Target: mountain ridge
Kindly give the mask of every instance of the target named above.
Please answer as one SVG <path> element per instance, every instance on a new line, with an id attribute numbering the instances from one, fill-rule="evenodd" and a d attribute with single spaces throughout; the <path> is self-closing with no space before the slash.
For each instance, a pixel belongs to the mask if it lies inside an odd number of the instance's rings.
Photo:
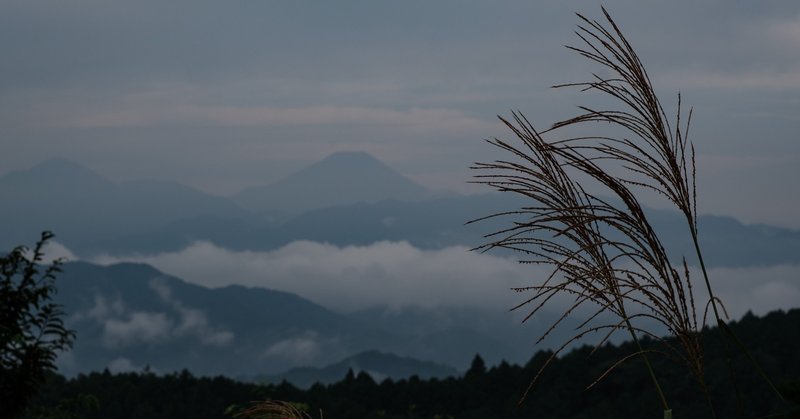
<path id="1" fill-rule="evenodd" d="M 299 240 L 325 242 L 337 245 L 367 245 L 381 241 L 406 241 L 421 249 L 437 249 L 450 246 L 473 247 L 483 242 L 483 235 L 502 228 L 508 220 L 490 220 L 476 224 L 464 225 L 469 220 L 526 205 L 519 197 L 498 193 L 445 197 L 428 195 L 424 198 L 403 200 L 392 195 L 372 202 L 348 202 L 281 216 L 279 211 L 256 212 L 242 208 L 229 198 L 209 195 L 195 189 L 172 182 L 144 180 L 115 183 L 76 163 L 65 159 L 51 159 L 26 170 L 10 172 L 0 176 L 0 193 L 4 198 L 4 205 L 0 206 L 0 247 L 10 248 L 36 237 L 44 230 L 55 231 L 58 241 L 80 258 L 93 258 L 100 255 L 153 254 L 183 249 L 197 241 L 207 241 L 232 250 L 273 250 Z M 701 215 L 699 222 L 701 239 L 709 266 L 762 266 L 800 263 L 800 256 L 794 249 L 800 247 L 800 231 L 762 225 L 747 225 L 727 216 Z M 667 247 L 679 258 L 692 248 L 682 220 L 672 210 L 648 210 L 652 222 Z M 356 168 L 371 165 L 386 166 L 366 153 L 341 153 L 330 156 L 326 163 L 338 166 L 354 160 Z M 330 187 L 327 192 L 340 193 L 340 188 Z M 381 187 L 382 191 L 390 195 L 391 187 Z"/>
<path id="2" fill-rule="evenodd" d="M 389 377 L 394 380 L 403 379 L 415 376 L 421 379 L 454 377 L 460 375 L 459 371 L 449 366 L 443 364 L 416 359 L 376 350 L 368 350 L 347 357 L 337 362 L 321 367 L 296 367 L 276 375 L 255 377 L 255 382 L 277 383 L 287 381 L 300 388 L 310 388 L 314 383 L 329 384 L 338 382 L 351 372 L 355 374 L 366 371 L 377 383 Z"/>
<path id="3" fill-rule="evenodd" d="M 156 371 L 171 371 L 186 368 L 197 374 L 225 374 L 233 376 L 274 375 L 284 373 L 294 367 L 315 368 L 324 368 L 360 353 L 372 351 L 390 352 L 399 358 L 386 361 L 381 369 L 367 362 L 364 367 L 392 377 L 412 372 L 416 366 L 436 376 L 446 370 L 425 363 L 448 364 L 450 368 L 465 368 L 474 353 L 483 352 L 489 360 L 518 359 L 520 355 L 501 342 L 516 335 L 496 331 L 512 327 L 513 320 L 501 309 L 490 316 L 483 310 L 474 310 L 467 316 L 459 315 L 457 324 L 435 320 L 451 314 L 446 308 L 433 312 L 418 311 L 410 318 L 401 315 L 377 316 L 367 313 L 339 313 L 295 294 L 259 287 L 232 285 L 216 288 L 207 288 L 164 273 L 148 265 L 139 263 L 121 263 L 105 266 L 82 262 L 67 262 L 57 276 L 55 301 L 64 307 L 67 327 L 76 330 L 78 337 L 72 350 L 59 360 L 59 368 L 68 375 L 123 366 L 129 370 L 148 365 Z M 474 327 L 478 319 L 492 317 L 498 326 Z M 425 330 L 415 328 L 409 322 L 420 321 L 430 324 Z M 418 363 L 408 366 L 404 358 L 414 358 Z M 514 328 L 520 335 L 525 331 Z"/>
<path id="4" fill-rule="evenodd" d="M 232 197 L 241 206 L 255 211 L 278 210 L 294 213 L 315 209 L 339 205 L 344 203 L 375 202 L 387 199 L 419 200 L 431 195 L 430 191 L 407 178 L 366 152 L 352 151 L 333 153 L 323 159 L 267 185 L 246 188 Z"/>

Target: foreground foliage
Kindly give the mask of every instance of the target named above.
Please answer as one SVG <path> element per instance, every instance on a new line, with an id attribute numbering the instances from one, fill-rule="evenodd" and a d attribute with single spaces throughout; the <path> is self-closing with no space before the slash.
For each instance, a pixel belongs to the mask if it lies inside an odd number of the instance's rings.
<path id="1" fill-rule="evenodd" d="M 56 273 L 60 271 L 60 261 L 56 261 L 48 266 L 43 265 L 43 248 L 54 235 L 46 231 L 33 249 L 22 246 L 17 247 L 7 254 L 0 255 L 0 403 L 4 417 L 16 418 L 21 414 L 48 372 L 55 370 L 55 361 L 59 352 L 69 348 L 74 338 L 74 332 L 66 328 L 63 322 L 64 314 L 60 306 L 52 302 L 56 289 L 54 283 Z"/>
<path id="2" fill-rule="evenodd" d="M 55 405 L 60 400 L 90 393 L 99 399 L 100 409 L 84 412 L 86 418 L 164 418 L 181 417 L 204 418 L 230 418 L 231 405 L 247 406 L 254 400 L 282 400 L 307 409 L 307 413 L 316 418 L 320 409 L 326 418 L 576 418 L 658 417 L 657 393 L 649 384 L 647 373 L 633 364 L 622 364 L 616 372 L 589 390 L 583 390 L 601 372 L 635 347 L 629 342 L 619 345 L 605 345 L 593 353 L 591 347 L 580 347 L 554 360 L 554 365 L 541 376 L 536 388 L 521 407 L 517 403 L 532 376 L 551 355 L 551 351 L 539 351 L 524 367 L 502 363 L 488 369 L 478 356 L 465 375 L 458 378 L 422 380 L 413 377 L 407 380 L 375 382 L 367 373 L 351 373 L 338 383 L 301 390 L 289 384 L 263 386 L 238 382 L 225 378 L 197 378 L 186 372 L 161 376 L 150 373 L 113 374 L 106 372 L 83 375 L 69 380 L 53 375 L 36 404 L 42 406 Z M 786 312 L 774 312 L 762 318 L 749 315 L 731 325 L 759 362 L 782 386 L 788 399 L 800 402 L 800 336 L 797 332 L 800 321 L 800 308 Z M 681 412 L 680 418 L 706 417 L 707 413 L 704 397 L 695 390 L 695 382 L 673 360 L 661 357 L 653 360 L 654 366 L 665 372 L 660 378 L 675 410 Z M 783 418 L 800 417 L 800 412 L 788 413 L 798 406 L 776 400 L 770 389 L 750 367 L 747 359 L 742 354 L 732 359 L 750 416 L 772 412 Z M 722 417 L 738 417 L 738 404 L 732 391 L 725 360 L 718 339 L 710 339 L 705 347 L 704 361 L 707 368 L 707 378 L 715 399 L 720 401 L 718 414 Z"/>

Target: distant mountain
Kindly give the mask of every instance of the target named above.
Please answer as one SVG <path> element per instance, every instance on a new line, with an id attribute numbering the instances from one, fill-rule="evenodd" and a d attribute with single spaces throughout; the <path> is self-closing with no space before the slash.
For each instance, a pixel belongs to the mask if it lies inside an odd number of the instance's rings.
<path id="1" fill-rule="evenodd" d="M 168 371 L 184 368 L 203 374 L 273 372 L 310 361 L 331 362 L 348 354 L 345 347 L 338 346 L 337 339 L 347 340 L 366 331 L 352 320 L 292 294 L 264 289 L 238 286 L 210 289 L 187 283 L 142 264 L 119 264 L 106 267 L 77 262 L 66 264 L 57 281 L 58 292 L 57 301 L 63 304 L 68 317 L 68 326 L 77 330 L 77 338 L 74 348 L 62 366 L 66 373 L 100 369 L 122 365 L 141 366 L 148 365 L 157 370 Z M 307 354 L 299 353 L 306 347 Z"/>
<path id="2" fill-rule="evenodd" d="M 367 245 L 380 241 L 407 241 L 418 248 L 435 249 L 456 245 L 472 247 L 484 243 L 483 235 L 510 226 L 511 219 L 493 219 L 465 226 L 466 221 L 501 211 L 516 209 L 531 204 L 518 197 L 499 193 L 465 196 L 435 197 L 365 153 L 337 153 L 263 190 L 265 196 L 284 190 L 287 197 L 275 200 L 295 207 L 328 205 L 292 215 L 281 215 L 278 209 L 257 212 L 243 209 L 229 198 L 214 196 L 171 182 L 141 181 L 115 183 L 73 162 L 58 159 L 47 161 L 33 168 L 0 176 L 0 232 L 0 249 L 31 242 L 44 229 L 55 231 L 58 241 L 84 259 L 103 253 L 115 255 L 148 254 L 179 250 L 196 241 L 204 240 L 234 250 L 272 250 L 298 240 L 308 240 L 341 245 Z M 707 265 L 741 267 L 800 263 L 800 231 L 760 225 L 745 225 L 730 217 L 705 215 L 699 218 L 700 237 Z M 677 261 L 684 255 L 693 264 L 692 247 L 685 222 L 675 210 L 649 210 L 652 224 Z"/>
<path id="3" fill-rule="evenodd" d="M 146 365 L 157 371 L 167 372 L 186 368 L 197 374 L 224 374 L 234 376 L 276 375 L 296 367 L 324 367 L 372 349 L 397 354 L 393 359 L 368 354 L 353 358 L 362 368 L 393 377 L 409 374 L 438 376 L 452 372 L 450 368 L 402 359 L 406 357 L 465 369 L 474 354 L 480 352 L 492 363 L 504 359 L 519 361 L 529 355 L 529 345 L 511 345 L 534 339 L 500 308 L 494 313 L 476 309 L 395 309 L 376 308 L 352 314 L 337 313 L 293 294 L 260 288 L 233 286 L 211 289 L 195 285 L 162 273 L 148 265 L 127 263 L 103 266 L 80 262 L 67 263 L 57 278 L 57 301 L 62 304 L 68 316 L 67 325 L 78 332 L 73 351 L 59 360 L 61 372 L 68 375 L 93 370 L 141 370 Z M 340 370 L 334 369 L 320 372 L 325 377 Z M 312 375 L 313 369 L 302 374 Z"/>
<path id="4" fill-rule="evenodd" d="M 0 177 L 0 186 L 5 192 L 22 195 L 26 193 L 32 195 L 43 197 L 44 190 L 66 193 L 68 192 L 77 193 L 91 192 L 95 193 L 113 188 L 113 183 L 95 172 L 70 160 L 59 158 L 53 158 L 42 162 L 29 169 L 10 172 Z"/>
<path id="5" fill-rule="evenodd" d="M 407 241 L 416 247 L 424 249 L 438 249 L 450 246 L 474 247 L 485 242 L 484 235 L 510 226 L 511 218 L 499 218 L 466 225 L 467 221 L 498 212 L 517 208 L 530 204 L 507 194 L 486 194 L 442 198 L 413 202 L 389 200 L 373 203 L 362 203 L 311 210 L 279 222 L 268 222 L 264 220 L 209 217 L 180 220 L 169 224 L 161 230 L 142 232 L 133 237 L 122 237 L 100 246 L 118 254 L 149 253 L 180 250 L 194 240 L 206 240 L 230 249 L 245 250 L 273 250 L 297 240 L 306 240 L 329 243 L 340 246 L 355 245 L 367 245 L 381 241 Z M 726 266 L 730 267 L 767 266 L 782 264 L 800 264 L 800 231 L 760 225 L 746 225 L 730 217 L 703 215 L 699 217 L 700 240 L 704 250 L 706 264 L 711 267 Z M 693 246 L 684 220 L 678 212 L 667 210 L 650 210 L 651 221 L 665 246 L 679 262 L 684 255 L 690 264 L 694 264 Z M 493 251 L 494 254 L 503 255 L 502 251 Z"/>
<path id="6" fill-rule="evenodd" d="M 106 250 L 96 247 L 98 243 L 111 242 L 146 231 L 155 231 L 174 221 L 187 218 L 216 215 L 233 218 L 245 216 L 245 212 L 226 198 L 212 196 L 176 183 L 155 181 L 139 181 L 115 183 L 74 162 L 53 158 L 30 169 L 8 173 L 0 177 L 0 194 L 3 198 L 3 203 L 0 207 L 0 247 L 8 247 L 27 242 L 44 230 L 55 231 L 58 240 L 81 252 L 93 251 L 101 252 Z"/>
<path id="7" fill-rule="evenodd" d="M 442 198 L 416 202 L 385 201 L 371 204 L 358 204 L 320 209 L 306 212 L 290 219 L 273 230 L 270 239 L 273 245 L 284 244 L 297 239 L 310 240 L 341 245 L 365 245 L 385 240 L 395 241 L 404 240 L 419 248 L 434 249 L 457 245 L 473 247 L 486 242 L 484 235 L 512 226 L 512 221 L 525 222 L 525 215 L 493 218 L 469 225 L 465 222 L 496 213 L 515 210 L 532 204 L 510 194 L 488 194 Z M 711 215 L 700 215 L 698 223 L 706 265 L 716 267 L 769 266 L 779 264 L 800 264 L 800 231 L 761 225 L 746 225 L 731 217 Z M 678 261 L 684 256 L 691 265 L 695 263 L 694 250 L 685 220 L 678 211 L 649 209 L 648 213 L 654 228 L 665 246 Z M 501 250 L 493 254 L 504 254 Z"/>
<path id="8" fill-rule="evenodd" d="M 316 163 L 309 166 L 270 185 L 247 188 L 234 196 L 234 200 L 243 207 L 254 211 L 279 210 L 295 213 L 320 208 L 359 203 L 372 203 L 388 199 L 411 201 L 423 199 L 430 195 L 430 191 L 408 179 L 372 156 L 364 152 L 337 152 Z"/>
<path id="9" fill-rule="evenodd" d="M 356 375 L 361 371 L 368 373 L 377 383 L 389 377 L 394 380 L 403 379 L 415 375 L 422 379 L 453 377 L 460 375 L 459 371 L 451 367 L 437 363 L 420 361 L 415 359 L 377 351 L 366 351 L 346 358 L 336 363 L 321 368 L 307 367 L 295 368 L 278 375 L 257 378 L 258 382 L 279 383 L 285 380 L 300 388 L 308 388 L 315 383 L 329 384 L 341 381 L 350 370 Z"/>

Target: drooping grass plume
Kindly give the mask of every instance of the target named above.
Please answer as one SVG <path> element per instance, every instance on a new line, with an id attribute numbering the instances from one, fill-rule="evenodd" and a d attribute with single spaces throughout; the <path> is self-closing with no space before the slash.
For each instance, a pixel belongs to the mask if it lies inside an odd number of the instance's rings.
<path id="1" fill-rule="evenodd" d="M 253 402 L 247 407 L 234 414 L 234 418 L 251 419 L 313 419 L 313 417 L 293 403 L 275 400 L 261 401 Z M 320 411 L 320 419 L 322 419 L 322 414 Z"/>
<path id="2" fill-rule="evenodd" d="M 557 295 L 570 295 L 574 301 L 538 341 L 563 324 L 565 319 L 582 308 L 591 310 L 572 338 L 557 349 L 534 378 L 526 395 L 552 360 L 570 344 L 594 332 L 604 332 L 598 347 L 617 331 L 629 333 L 639 351 L 624 358 L 599 377 L 598 381 L 620 363 L 639 356 L 645 363 L 666 414 L 671 410 L 647 357 L 657 351 L 679 359 L 695 379 L 709 403 L 710 415 L 716 416 L 704 377 L 702 345 L 699 332 L 706 322 L 706 311 L 710 309 L 714 321 L 745 351 L 723 320 L 724 307 L 713 291 L 704 264 L 698 238 L 694 149 L 688 138 L 691 109 L 684 120 L 679 94 L 674 129 L 638 56 L 608 12 L 603 8 L 604 23 L 579 15 L 578 36 L 583 45 L 567 47 L 604 68 L 611 77 L 594 76 L 589 82 L 558 84 L 555 88 L 576 87 L 589 92 L 599 92 L 619 107 L 600 110 L 581 105 L 579 115 L 556 123 L 540 132 L 521 113 L 513 112 L 511 120 L 499 117 L 516 138 L 515 143 L 495 138 L 487 141 L 509 153 L 511 159 L 473 165 L 478 172 L 475 182 L 528 198 L 533 205 L 481 218 L 511 218 L 510 227 L 485 236 L 489 241 L 475 249 L 485 251 L 496 248 L 510 249 L 523 255 L 521 262 L 551 265 L 552 273 L 535 285 L 516 290 L 532 294 L 514 309 L 529 309 L 526 320 L 535 315 Z M 694 296 L 693 280 L 683 255 L 668 255 L 639 200 L 640 188 L 655 192 L 677 207 L 685 217 L 709 298 L 698 306 Z M 596 130 L 600 121 L 610 134 L 560 136 L 570 127 L 590 124 Z M 656 336 L 644 323 L 661 325 L 679 342 L 676 346 Z M 657 349 L 641 347 L 639 336 L 648 336 L 663 344 Z M 597 321 L 610 313 L 614 321 L 597 326 Z M 703 320 L 698 323 L 698 311 L 703 312 Z"/>
<path id="3" fill-rule="evenodd" d="M 559 326 L 571 314 L 585 305 L 592 310 L 586 320 L 580 324 L 577 334 L 554 352 L 539 374 L 571 343 L 593 332 L 605 332 L 600 345 L 616 331 L 626 330 L 637 343 L 640 333 L 661 341 L 660 337 L 637 325 L 637 320 L 650 319 L 661 324 L 674 335 L 679 337 L 683 351 L 666 344 L 672 354 L 684 360 L 698 379 L 702 381 L 696 314 L 690 280 L 685 269 L 683 276 L 670 265 L 666 251 L 649 223 L 643 209 L 626 184 L 603 171 L 592 160 L 565 146 L 547 142 L 523 116 L 514 113 L 514 123 L 501 118 L 525 146 L 517 147 L 496 138 L 491 143 L 512 153 L 518 161 L 499 161 L 488 164 L 477 164 L 474 168 L 493 172 L 477 175 L 477 181 L 494 187 L 499 190 L 517 193 L 532 199 L 537 205 L 488 217 L 515 217 L 511 227 L 489 235 L 491 241 L 477 249 L 505 248 L 520 252 L 525 258 L 524 263 L 550 264 L 553 268 L 552 274 L 537 285 L 516 289 L 534 294 L 513 309 L 533 306 L 524 320 L 534 315 L 559 293 L 573 296 L 573 303 L 540 339 Z M 575 169 L 594 178 L 593 184 L 623 204 L 612 204 L 610 199 L 588 191 L 569 169 Z M 604 313 L 612 313 L 616 320 L 612 324 L 596 325 L 591 322 Z M 668 404 L 646 360 L 664 409 L 669 410 Z M 647 360 L 646 350 L 640 346 L 637 354 Z"/>

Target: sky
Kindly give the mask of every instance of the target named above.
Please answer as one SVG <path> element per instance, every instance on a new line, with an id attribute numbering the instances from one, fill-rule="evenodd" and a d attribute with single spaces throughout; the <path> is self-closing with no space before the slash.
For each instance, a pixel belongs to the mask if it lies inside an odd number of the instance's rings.
<path id="1" fill-rule="evenodd" d="M 215 1 L 3 0 L 0 11 L 0 173 L 29 167 L 50 157 L 67 157 L 115 180 L 150 178 L 177 181 L 214 194 L 231 194 L 247 186 L 268 184 L 337 150 L 365 150 L 411 178 L 431 188 L 475 192 L 467 183 L 470 163 L 495 159 L 495 153 L 482 139 L 510 135 L 495 118 L 518 108 L 540 127 L 573 115 L 587 97 L 577 92 L 551 89 L 552 84 L 586 80 L 597 68 L 563 47 L 577 42 L 575 11 L 599 19 L 600 4 L 592 1 L 351 1 Z M 800 199 L 800 53 L 800 3 L 793 1 L 694 1 L 650 2 L 624 0 L 604 2 L 641 56 L 669 114 L 673 113 L 677 91 L 695 111 L 691 134 L 697 150 L 700 212 L 734 216 L 743 221 L 800 229 L 797 209 Z"/>

